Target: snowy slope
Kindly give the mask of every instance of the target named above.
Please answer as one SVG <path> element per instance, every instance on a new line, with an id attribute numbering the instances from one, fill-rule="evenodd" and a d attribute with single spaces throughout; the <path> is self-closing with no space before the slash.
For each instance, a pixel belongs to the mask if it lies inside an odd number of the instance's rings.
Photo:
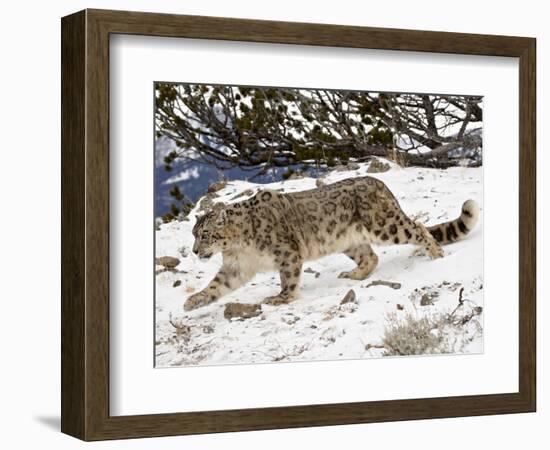
<path id="1" fill-rule="evenodd" d="M 472 197 L 481 207 L 481 218 L 475 230 L 463 241 L 444 247 L 445 257 L 434 261 L 423 255 L 414 254 L 416 249 L 411 246 L 374 247 L 379 257 L 379 265 L 367 280 L 359 281 L 336 278 L 341 271 L 353 269 L 354 263 L 344 255 L 336 254 L 304 264 L 300 297 L 289 305 L 277 306 L 263 305 L 260 316 L 247 319 L 224 319 L 224 307 L 229 302 L 257 303 L 267 296 L 276 294 L 279 290 L 278 274 L 274 272 L 257 274 L 251 282 L 210 305 L 186 313 L 181 306 L 189 295 L 202 289 L 214 276 L 221 264 L 221 254 L 215 255 L 207 262 L 202 262 L 190 251 L 193 244 L 192 229 L 197 211 L 191 213 L 189 220 L 161 225 L 156 234 L 156 256 L 177 256 L 181 261 L 176 271 L 159 273 L 156 277 L 156 367 L 288 361 L 317 360 L 381 357 L 387 350 L 381 347 L 384 330 L 392 323 L 410 315 L 417 318 L 448 314 L 457 307 L 460 287 L 464 287 L 464 297 L 468 300 L 458 312 L 469 306 L 483 306 L 482 243 L 483 215 L 482 168 L 452 168 L 445 170 L 417 168 L 401 168 L 392 164 L 392 169 L 384 173 L 368 174 L 383 180 L 393 192 L 406 213 L 429 225 L 456 218 L 464 201 Z M 242 200 L 248 196 L 234 197 L 262 188 L 282 189 L 286 192 L 315 188 L 315 178 L 305 178 L 261 185 L 235 180 L 219 192 L 215 201 L 229 202 Z M 482 352 L 482 313 L 464 326 L 447 333 L 447 352 Z M 323 179 L 327 184 L 346 178 L 367 175 L 368 163 L 363 163 L 355 171 L 331 171 Z M 402 283 L 398 290 L 383 285 L 367 287 L 373 279 Z M 339 304 L 350 288 L 357 294 L 357 303 Z M 173 287 L 178 280 L 182 283 Z"/>

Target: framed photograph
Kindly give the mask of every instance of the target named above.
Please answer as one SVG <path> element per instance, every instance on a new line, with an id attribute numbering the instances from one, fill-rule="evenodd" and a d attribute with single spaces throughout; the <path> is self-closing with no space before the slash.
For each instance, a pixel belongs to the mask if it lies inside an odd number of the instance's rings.
<path id="1" fill-rule="evenodd" d="M 528 38 L 98 10 L 87 10 L 62 18 L 62 431 L 85 440 L 113 439 L 496 414 L 536 411 L 536 218 L 535 38 Z"/>

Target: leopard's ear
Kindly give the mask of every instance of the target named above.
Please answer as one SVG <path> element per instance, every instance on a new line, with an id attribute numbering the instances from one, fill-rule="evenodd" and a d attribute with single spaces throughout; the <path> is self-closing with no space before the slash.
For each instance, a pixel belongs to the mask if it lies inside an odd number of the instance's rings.
<path id="1" fill-rule="evenodd" d="M 225 209 L 226 208 L 219 208 L 216 219 L 216 225 L 221 226 L 222 226 L 226 225 L 227 221 L 227 213 Z"/>

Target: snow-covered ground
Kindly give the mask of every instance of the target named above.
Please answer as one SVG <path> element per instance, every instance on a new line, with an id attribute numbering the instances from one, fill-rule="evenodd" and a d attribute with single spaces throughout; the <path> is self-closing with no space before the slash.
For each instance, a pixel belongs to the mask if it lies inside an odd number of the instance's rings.
<path id="1" fill-rule="evenodd" d="M 431 330 L 434 336 L 444 335 L 441 352 L 476 353 L 483 351 L 483 313 L 479 313 L 483 304 L 483 217 L 482 168 L 452 168 L 445 170 L 417 168 L 401 168 L 393 164 L 388 172 L 367 174 L 368 163 L 363 163 L 357 170 L 328 172 L 322 179 L 328 184 L 345 178 L 369 175 L 382 179 L 392 191 L 407 214 L 430 225 L 458 217 L 462 203 L 471 197 L 480 204 L 481 216 L 476 227 L 465 240 L 444 247 L 445 257 L 432 261 L 425 255 L 417 255 L 413 246 L 373 247 L 379 256 L 379 265 L 366 281 L 358 281 L 337 278 L 339 272 L 354 268 L 354 263 L 343 254 L 335 254 L 304 264 L 299 298 L 290 304 L 279 306 L 262 305 L 261 314 L 252 318 L 226 319 L 223 314 L 227 303 L 259 303 L 263 298 L 279 292 L 278 273 L 259 273 L 252 281 L 214 303 L 190 312 L 183 311 L 183 304 L 189 295 L 204 288 L 221 266 L 221 254 L 215 255 L 207 262 L 200 261 L 191 251 L 194 239 L 191 232 L 197 211 L 191 213 L 188 220 L 163 224 L 156 233 L 156 256 L 174 256 L 181 260 L 175 271 L 167 271 L 156 274 L 156 367 L 345 359 L 380 357 L 388 353 L 388 349 L 383 347 L 385 330 L 408 319 L 437 318 L 450 314 L 457 308 L 460 288 L 464 288 L 464 303 L 453 315 L 456 326 Z M 242 200 L 260 188 L 282 189 L 286 192 L 315 188 L 315 178 L 305 178 L 261 185 L 235 180 L 216 193 L 214 201 L 231 202 Z M 376 280 L 400 283 L 398 290 L 384 285 L 368 286 Z M 351 288 L 356 294 L 356 302 L 340 303 Z M 468 316 L 472 310 L 476 311 L 475 317 Z"/>

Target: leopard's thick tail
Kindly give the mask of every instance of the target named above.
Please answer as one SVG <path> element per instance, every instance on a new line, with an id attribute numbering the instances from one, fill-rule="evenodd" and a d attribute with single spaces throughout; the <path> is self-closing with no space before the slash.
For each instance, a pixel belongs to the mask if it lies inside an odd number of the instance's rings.
<path id="1" fill-rule="evenodd" d="M 426 228 L 437 241 L 442 244 L 447 244 L 458 241 L 466 237 L 474 228 L 479 218 L 479 205 L 473 200 L 467 200 L 462 207 L 461 214 L 457 219 L 429 227 Z"/>

